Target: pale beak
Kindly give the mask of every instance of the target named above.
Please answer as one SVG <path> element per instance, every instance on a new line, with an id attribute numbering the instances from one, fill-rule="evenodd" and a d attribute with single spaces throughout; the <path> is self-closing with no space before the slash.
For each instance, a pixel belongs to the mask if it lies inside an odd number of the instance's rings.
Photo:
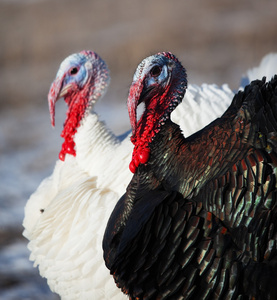
<path id="1" fill-rule="evenodd" d="M 67 94 L 69 89 L 71 88 L 72 84 L 68 84 L 64 86 L 63 87 L 63 83 L 64 77 L 60 78 L 61 77 L 57 77 L 53 82 L 51 85 L 50 90 L 48 94 L 48 102 L 50 115 L 51 123 L 52 126 L 55 127 L 55 105 L 58 100 L 63 97 Z"/>
<path id="2" fill-rule="evenodd" d="M 144 86 L 142 78 L 132 83 L 131 87 L 130 88 L 129 94 L 127 102 L 128 111 L 131 125 L 133 135 L 134 135 L 136 130 L 137 124 L 137 107 L 139 104 L 142 91 Z"/>

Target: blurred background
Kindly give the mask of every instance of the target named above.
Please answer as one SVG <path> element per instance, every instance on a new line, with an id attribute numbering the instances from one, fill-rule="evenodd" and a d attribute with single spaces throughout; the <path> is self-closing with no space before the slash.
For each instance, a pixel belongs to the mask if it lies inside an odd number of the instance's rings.
<path id="1" fill-rule="evenodd" d="M 42 179 L 51 174 L 62 142 L 59 136 L 65 116 L 66 107 L 62 100 L 57 105 L 57 125 L 55 131 L 51 128 L 48 110 L 47 97 L 48 90 L 61 61 L 70 54 L 86 49 L 94 50 L 106 61 L 111 71 L 112 80 L 108 93 L 94 108 L 113 131 L 119 134 L 129 129 L 126 101 L 133 74 L 139 62 L 144 58 L 159 51 L 171 51 L 179 58 L 187 69 L 189 82 L 197 84 L 205 83 L 228 84 L 234 90 L 238 88 L 243 74 L 250 68 L 258 66 L 263 56 L 271 52 L 277 52 L 277 0 L 230 1 L 226 0 L 170 0 L 119 0 L 115 1 L 101 0 L 0 0 L 0 299 L 59 299 L 48 288 L 46 282 L 28 260 L 29 253 L 26 247 L 27 241 L 21 236 L 23 228 L 21 224 L 24 214 L 24 206 L 31 193 L 35 190 Z"/>

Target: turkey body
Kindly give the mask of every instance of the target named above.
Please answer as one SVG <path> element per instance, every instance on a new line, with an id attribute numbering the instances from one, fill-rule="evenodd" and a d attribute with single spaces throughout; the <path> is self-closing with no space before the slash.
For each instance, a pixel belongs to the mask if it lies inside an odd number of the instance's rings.
<path id="1" fill-rule="evenodd" d="M 134 147 L 130 169 L 135 173 L 125 193 L 118 202 L 108 222 L 103 241 L 104 257 L 107 266 L 113 275 L 116 283 L 131 299 L 276 299 L 277 295 L 276 281 L 277 277 L 276 253 L 277 230 L 276 206 L 277 136 L 277 75 L 266 84 L 265 79 L 254 81 L 235 97 L 224 115 L 188 138 L 184 137 L 179 127 L 170 120 L 170 114 L 182 100 L 187 87 L 186 72 L 175 56 L 170 53 L 160 53 L 143 60 L 135 73 L 128 100 L 128 108 L 133 134 L 131 138 Z M 136 108 L 142 101 L 145 105 L 145 110 L 138 122 L 136 115 Z"/>
<path id="2" fill-rule="evenodd" d="M 62 299 L 124 299 L 128 298 L 116 286 L 113 279 L 105 265 L 103 259 L 102 240 L 108 219 L 119 197 L 124 193 L 133 175 L 128 168 L 133 149 L 129 134 L 123 141 L 113 134 L 92 110 L 94 104 L 104 93 L 109 81 L 107 67 L 98 55 L 90 51 L 83 51 L 70 56 L 63 61 L 49 92 L 49 102 L 52 124 L 54 124 L 54 104 L 62 96 L 69 107 L 62 135 L 64 140 L 60 155 L 61 159 L 57 161 L 52 175 L 42 181 L 39 187 L 31 196 L 26 205 L 23 225 L 25 229 L 23 234 L 29 240 L 28 247 L 31 252 L 30 258 L 39 269 L 40 275 L 46 278 L 51 290 L 59 294 Z M 171 119 L 180 124 L 187 136 L 198 130 L 223 113 L 229 105 L 234 93 L 225 84 L 221 87 L 205 84 L 199 87 L 194 85 L 189 86 L 184 105 L 180 105 Z M 78 108 L 79 123 L 73 122 L 74 128 L 69 128 L 71 123 L 71 115 L 75 115 Z M 78 106 L 79 98 L 83 106 Z"/>
<path id="3" fill-rule="evenodd" d="M 112 208 L 109 201 L 115 201 L 120 193 L 124 191 L 124 183 L 131 177 L 128 168 L 131 147 L 129 139 L 121 140 L 108 130 L 104 123 L 99 121 L 97 114 L 88 111 L 98 99 L 104 94 L 109 82 L 108 70 L 104 62 L 96 53 L 89 51 L 83 51 L 65 58 L 49 91 L 49 100 L 52 123 L 54 123 L 54 109 L 53 105 L 60 97 L 64 98 L 69 107 L 63 133 L 64 141 L 60 155 L 51 176 L 43 180 L 37 190 L 32 194 L 25 207 L 24 230 L 23 235 L 29 240 L 28 247 L 31 252 L 30 258 L 39 269 L 41 276 L 46 277 L 51 290 L 59 294 L 62 299 L 127 299 L 114 284 L 103 262 L 103 255 L 101 244 L 105 223 Z M 79 111 L 73 106 L 78 104 L 79 98 L 82 104 Z M 74 115 L 82 116 L 77 125 L 74 119 Z M 118 174 L 113 179 L 110 174 Z M 76 127 L 70 128 L 70 124 Z"/>

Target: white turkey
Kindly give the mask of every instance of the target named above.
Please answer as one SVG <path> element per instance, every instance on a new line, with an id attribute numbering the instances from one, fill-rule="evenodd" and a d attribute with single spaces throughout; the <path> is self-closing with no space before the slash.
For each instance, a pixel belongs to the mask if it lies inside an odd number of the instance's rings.
<path id="1" fill-rule="evenodd" d="M 46 277 L 50 288 L 64 299 L 126 299 L 114 285 L 103 263 L 101 244 L 105 222 L 113 206 L 113 201 L 124 188 L 124 182 L 127 183 L 131 175 L 128 169 L 128 160 L 131 149 L 129 139 L 121 142 L 114 136 L 98 118 L 97 114 L 89 112 L 90 108 L 105 92 L 110 80 L 108 68 L 105 63 L 96 53 L 89 51 L 83 51 L 76 54 L 71 55 L 62 62 L 55 79 L 51 86 L 48 97 L 52 125 L 55 125 L 55 103 L 59 98 L 63 97 L 68 106 L 67 116 L 62 134 L 64 141 L 60 154 L 52 175 L 44 180 L 26 204 L 23 225 L 25 229 L 23 234 L 30 241 L 28 247 L 31 252 L 30 258 L 39 268 L 41 276 Z M 118 174 L 114 178 L 109 174 Z"/>
<path id="2" fill-rule="evenodd" d="M 68 106 L 67 116 L 62 134 L 64 141 L 60 154 L 60 158 L 57 162 L 52 175 L 45 179 L 31 196 L 25 207 L 24 229 L 24 235 L 29 241 L 28 247 L 31 252 L 30 258 L 39 269 L 41 276 L 46 277 L 51 290 L 57 293 L 64 299 L 127 299 L 115 285 L 104 264 L 101 244 L 104 231 L 108 218 L 119 197 L 125 190 L 132 176 L 128 166 L 131 157 L 132 147 L 129 136 L 121 141 L 99 120 L 97 114 L 91 111 L 94 103 L 102 97 L 109 83 L 109 71 L 104 61 L 95 53 L 91 51 L 82 51 L 66 58 L 61 64 L 56 77 L 49 91 L 49 104 L 52 124 L 54 125 L 55 103 L 58 99 L 63 97 Z M 225 111 L 233 97 L 233 93 L 226 84 L 221 87 L 205 84 L 200 87 L 193 85 L 189 86 L 186 95 L 186 101 L 176 109 L 172 115 L 173 121 L 179 123 L 187 136 L 200 129 Z"/>

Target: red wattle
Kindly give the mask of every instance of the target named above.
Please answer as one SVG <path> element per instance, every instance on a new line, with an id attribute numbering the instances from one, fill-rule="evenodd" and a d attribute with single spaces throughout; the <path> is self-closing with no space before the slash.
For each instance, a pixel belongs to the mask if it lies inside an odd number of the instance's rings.
<path id="1" fill-rule="evenodd" d="M 140 163 L 144 164 L 148 161 L 150 154 L 150 149 L 148 148 L 144 149 L 139 155 L 139 159 Z"/>
<path id="2" fill-rule="evenodd" d="M 72 141 L 73 142 L 69 142 L 66 146 L 66 151 L 65 149 L 66 153 L 73 155 L 77 154 L 76 153 L 74 147 L 75 147 L 75 143 Z"/>
<path id="3" fill-rule="evenodd" d="M 135 173 L 137 168 L 134 163 L 133 160 L 132 160 L 129 165 L 129 168 L 132 173 Z"/>
<path id="4" fill-rule="evenodd" d="M 65 154 L 62 150 L 59 154 L 59 159 L 62 161 L 66 160 L 65 159 Z"/>
<path id="5" fill-rule="evenodd" d="M 132 160 L 135 166 L 138 167 L 140 163 L 140 161 L 137 155 L 133 155 L 133 159 Z"/>
<path id="6" fill-rule="evenodd" d="M 61 137 L 64 138 L 64 143 L 63 143 L 61 152 L 59 156 L 60 160 L 64 160 L 66 154 L 76 156 L 74 137 L 77 131 L 77 129 L 80 125 L 80 122 L 84 116 L 88 101 L 89 98 L 84 94 L 80 94 L 72 95 L 64 98 L 65 102 L 68 104 L 69 108 L 67 114 L 67 118 L 64 125 L 64 128 L 61 134 Z"/>

